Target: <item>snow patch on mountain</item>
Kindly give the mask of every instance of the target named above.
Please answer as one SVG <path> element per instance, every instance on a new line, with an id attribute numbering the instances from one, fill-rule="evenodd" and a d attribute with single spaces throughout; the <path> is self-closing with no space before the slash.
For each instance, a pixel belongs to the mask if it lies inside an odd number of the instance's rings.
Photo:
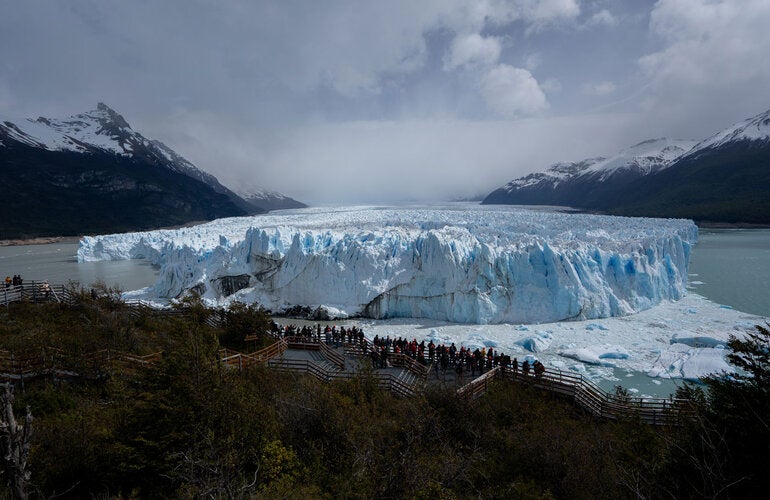
<path id="1" fill-rule="evenodd" d="M 677 159 L 686 153 L 695 145 L 695 141 L 660 138 L 647 140 L 623 150 L 611 157 L 598 157 L 590 158 L 577 162 L 562 162 L 552 165 L 544 172 L 533 173 L 521 178 L 511 181 L 502 188 L 509 193 L 522 189 L 537 187 L 547 187 L 554 190 L 561 184 L 582 178 L 588 178 L 596 182 L 604 182 L 620 172 L 632 172 L 640 176 L 651 174 L 669 166 Z"/>
<path id="2" fill-rule="evenodd" d="M 347 316 L 428 318 L 464 323 L 529 323 L 626 315 L 684 295 L 691 246 L 697 239 L 697 228 L 691 221 L 557 214 L 510 208 L 504 210 L 465 206 L 461 209 L 345 207 L 297 210 L 278 215 L 224 219 L 189 228 L 82 238 L 77 256 L 80 261 L 145 258 L 161 267 L 158 281 L 148 295 L 171 299 L 195 287 L 210 303 L 225 304 L 233 300 L 262 304 L 276 312 L 296 306 L 334 309 Z"/>
<path id="3" fill-rule="evenodd" d="M 265 209 L 269 211 L 275 210 L 301 208 L 305 208 L 306 205 L 290 197 L 275 191 L 269 190 L 257 185 L 240 184 L 234 191 L 242 198 L 252 205 Z"/>
<path id="4" fill-rule="evenodd" d="M 536 172 L 510 182 L 502 188 L 509 193 L 519 189 L 533 187 L 543 185 L 545 186 L 550 185 L 551 188 L 556 188 L 560 183 L 571 180 L 579 175 L 595 164 L 604 161 L 605 157 L 596 157 L 577 162 L 563 162 L 557 163 L 551 166 L 544 172 Z"/>
<path id="5" fill-rule="evenodd" d="M 703 150 L 713 148 L 718 148 L 732 142 L 747 141 L 757 141 L 770 142 L 770 110 L 767 111 L 729 127 L 697 144 L 686 156 L 692 156 Z"/>
<path id="6" fill-rule="evenodd" d="M 128 155 L 132 152 L 126 149 L 125 140 L 121 140 L 120 130 L 131 134 L 130 125 L 120 116 L 102 103 L 98 104 L 97 109 L 63 119 L 54 119 L 41 117 L 35 120 L 31 119 L 23 119 L 12 122 L 4 122 L 9 128 L 11 137 L 19 141 L 32 146 L 39 147 L 52 151 L 66 151 L 85 152 L 94 147 L 117 154 Z M 146 146 L 150 143 L 140 135 L 136 134 Z"/>
<path id="7" fill-rule="evenodd" d="M 603 181 L 620 171 L 632 169 L 643 175 L 653 173 L 668 166 L 675 160 L 687 152 L 695 145 L 695 141 L 681 140 L 673 140 L 662 138 L 644 141 L 624 150 L 612 157 L 594 163 L 584 170 L 581 174 L 590 175 L 597 175 L 599 181 Z"/>

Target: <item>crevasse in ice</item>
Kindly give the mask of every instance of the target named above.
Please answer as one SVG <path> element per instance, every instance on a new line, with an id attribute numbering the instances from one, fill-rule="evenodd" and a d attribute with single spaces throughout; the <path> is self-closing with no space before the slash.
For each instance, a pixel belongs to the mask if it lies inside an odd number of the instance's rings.
<path id="1" fill-rule="evenodd" d="M 81 239 L 78 260 L 145 258 L 160 266 L 160 278 L 149 293 L 159 297 L 175 297 L 194 287 L 211 303 L 225 304 L 233 300 L 260 304 L 277 313 L 293 306 L 322 307 L 341 316 L 428 318 L 463 323 L 531 323 L 619 316 L 649 308 L 663 300 L 676 300 L 684 296 L 691 245 L 697 241 L 697 227 L 688 220 L 631 218 L 535 211 L 510 207 L 467 207 L 457 208 L 389 208 L 355 207 L 318 208 L 254 217 L 223 219 L 189 228 L 88 237 Z"/>

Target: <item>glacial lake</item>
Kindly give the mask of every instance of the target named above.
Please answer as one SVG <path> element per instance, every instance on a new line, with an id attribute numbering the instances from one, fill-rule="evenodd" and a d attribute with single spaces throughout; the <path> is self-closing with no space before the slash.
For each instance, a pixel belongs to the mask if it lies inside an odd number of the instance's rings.
<path id="1" fill-rule="evenodd" d="M 700 229 L 699 240 L 695 247 L 691 256 L 689 283 L 688 289 L 716 303 L 729 306 L 741 311 L 770 318 L 770 229 Z"/>
<path id="2" fill-rule="evenodd" d="M 86 288 L 99 281 L 111 287 L 117 287 L 124 291 L 138 289 L 153 285 L 158 275 L 158 269 L 152 266 L 149 262 L 142 260 L 118 261 L 107 261 L 78 263 L 77 258 L 78 243 L 51 243 L 53 244 L 8 246 L 0 247 L 0 277 L 19 275 L 27 282 L 47 280 L 51 283 L 64 284 L 74 282 Z"/>

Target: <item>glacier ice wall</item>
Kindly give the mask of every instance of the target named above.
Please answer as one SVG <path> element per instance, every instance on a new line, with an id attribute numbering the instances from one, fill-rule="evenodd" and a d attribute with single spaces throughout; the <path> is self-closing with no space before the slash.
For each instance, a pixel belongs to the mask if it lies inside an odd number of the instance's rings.
<path id="1" fill-rule="evenodd" d="M 144 258 L 160 266 L 160 276 L 151 293 L 158 297 L 173 298 L 194 287 L 206 300 L 223 305 L 232 300 L 260 303 L 277 313 L 294 306 L 323 307 L 344 316 L 429 318 L 464 323 L 530 323 L 599 318 L 629 314 L 684 296 L 691 245 L 697 241 L 697 227 L 688 220 L 650 219 L 555 213 L 505 207 L 467 207 L 457 208 L 394 209 L 357 207 L 300 210 L 254 217 L 223 219 L 194 227 L 82 238 L 78 254 L 79 261 Z"/>

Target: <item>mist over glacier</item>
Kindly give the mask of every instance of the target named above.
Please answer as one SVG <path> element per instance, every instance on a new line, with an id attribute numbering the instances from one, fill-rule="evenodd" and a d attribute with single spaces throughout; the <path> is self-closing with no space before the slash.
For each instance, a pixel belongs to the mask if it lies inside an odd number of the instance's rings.
<path id="1" fill-rule="evenodd" d="M 144 258 L 161 267 L 157 283 L 144 293 L 149 298 L 174 298 L 193 288 L 211 304 L 226 305 L 229 301 L 258 302 L 277 314 L 298 306 L 339 317 L 361 316 L 378 319 L 404 317 L 433 319 L 461 323 L 530 323 L 601 318 L 626 315 L 647 309 L 665 300 L 679 300 L 685 293 L 690 250 L 697 239 L 697 228 L 691 221 L 616 217 L 548 212 L 511 207 L 491 209 L 469 205 L 442 207 L 345 207 L 305 209 L 254 217 L 222 219 L 193 227 L 82 238 L 77 256 L 80 261 Z"/>

